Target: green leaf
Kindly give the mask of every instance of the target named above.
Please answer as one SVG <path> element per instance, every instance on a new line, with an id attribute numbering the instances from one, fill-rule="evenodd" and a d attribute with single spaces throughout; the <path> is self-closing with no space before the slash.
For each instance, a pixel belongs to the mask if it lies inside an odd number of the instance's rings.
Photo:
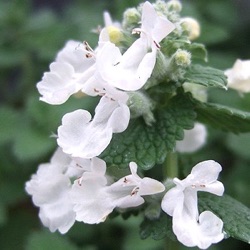
<path id="1" fill-rule="evenodd" d="M 202 211 L 206 210 L 210 210 L 223 220 L 224 224 L 224 229 L 227 234 L 232 237 L 245 242 L 250 243 L 250 209 L 234 199 L 227 195 L 220 197 L 207 193 L 199 193 L 199 206 Z"/>
<path id="2" fill-rule="evenodd" d="M 64 237 L 58 234 L 54 233 L 53 234 L 45 231 L 46 232 L 36 232 L 30 235 L 27 245 L 25 249 L 28 250 L 43 250 L 47 249 L 60 250 L 75 250 L 79 249 Z"/>
<path id="3" fill-rule="evenodd" d="M 136 119 L 131 121 L 128 128 L 122 133 L 113 135 L 111 143 L 101 156 L 109 165 L 117 165 L 120 167 L 124 168 L 128 166 L 129 162 L 134 161 L 138 164 L 138 166 L 145 170 L 152 168 L 155 164 L 161 164 L 165 159 L 168 151 L 172 151 L 175 146 L 176 140 L 181 140 L 183 137 L 183 130 L 192 128 L 196 115 L 193 110 L 193 106 L 187 94 L 179 93 L 178 95 L 174 96 L 166 106 L 158 110 L 155 115 L 156 121 L 152 126 L 147 126 L 142 118 Z"/>
<path id="4" fill-rule="evenodd" d="M 186 82 L 194 83 L 195 84 L 199 84 L 208 87 L 215 87 L 224 88 L 225 90 L 227 83 L 227 79 L 223 71 L 217 69 L 196 64 L 195 65 L 191 65 L 189 69 L 187 71 L 184 77 Z"/>
<path id="5" fill-rule="evenodd" d="M 207 103 L 203 103 L 196 100 L 195 99 L 196 104 L 196 108 L 195 109 L 198 115 L 198 120 L 213 127 L 221 129 L 225 131 L 229 131 L 235 133 L 237 133 L 250 132 L 250 112 L 246 112 L 229 107 L 217 104 Z"/>
<path id="6" fill-rule="evenodd" d="M 140 227 L 140 237 L 143 239 L 147 239 L 145 238 L 151 237 L 155 240 L 158 240 L 168 237 L 172 240 L 176 240 L 176 236 L 174 234 L 172 230 L 172 218 L 166 214 L 164 213 L 162 213 L 158 220 L 150 220 L 146 218 L 144 220 L 141 224 Z"/>

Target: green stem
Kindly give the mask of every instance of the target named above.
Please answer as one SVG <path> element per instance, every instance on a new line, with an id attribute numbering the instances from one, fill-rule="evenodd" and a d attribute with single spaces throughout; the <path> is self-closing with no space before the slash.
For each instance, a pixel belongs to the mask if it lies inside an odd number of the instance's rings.
<path id="1" fill-rule="evenodd" d="M 169 152 L 171 153 L 168 153 L 164 166 L 164 171 L 163 169 L 164 175 L 164 177 L 171 178 L 178 177 L 178 164 L 177 153 L 173 152 L 174 153 Z"/>

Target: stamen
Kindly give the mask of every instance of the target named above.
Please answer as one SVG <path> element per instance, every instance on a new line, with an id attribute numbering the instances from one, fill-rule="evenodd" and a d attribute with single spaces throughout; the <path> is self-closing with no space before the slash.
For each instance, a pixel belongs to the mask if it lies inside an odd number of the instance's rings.
<path id="1" fill-rule="evenodd" d="M 162 47 L 155 41 L 153 41 L 157 48 L 160 49 Z"/>
<path id="2" fill-rule="evenodd" d="M 131 196 L 136 195 L 138 193 L 139 189 L 139 187 L 136 187 L 132 190 L 131 195 Z"/>

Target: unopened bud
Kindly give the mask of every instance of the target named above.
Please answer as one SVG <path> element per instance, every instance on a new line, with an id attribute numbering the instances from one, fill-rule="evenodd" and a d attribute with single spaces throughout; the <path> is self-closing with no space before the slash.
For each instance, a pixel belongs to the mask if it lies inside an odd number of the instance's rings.
<path id="1" fill-rule="evenodd" d="M 119 44 L 123 38 L 123 35 L 120 29 L 114 26 L 108 26 L 107 29 L 109 36 L 110 42 L 114 43 L 115 44 Z"/>
<path id="2" fill-rule="evenodd" d="M 174 57 L 174 58 L 176 65 L 186 68 L 184 67 L 188 67 L 191 63 L 191 53 L 185 50 L 178 49 L 175 54 Z"/>
<path id="3" fill-rule="evenodd" d="M 181 5 L 180 1 L 176 0 L 172 0 L 168 2 L 167 3 L 167 9 L 170 11 L 178 12 L 179 13 L 182 9 L 182 3 Z"/>
<path id="4" fill-rule="evenodd" d="M 188 36 L 189 40 L 192 40 L 190 41 L 197 39 L 200 35 L 200 26 L 197 20 L 193 18 L 189 17 L 186 17 L 181 19 L 181 23 L 184 30 L 188 32 Z"/>
<path id="5" fill-rule="evenodd" d="M 131 29 L 138 25 L 139 21 L 140 23 L 141 17 L 141 16 L 139 12 L 136 8 L 130 8 L 126 10 L 123 15 L 123 27 L 125 28 L 129 28 Z"/>

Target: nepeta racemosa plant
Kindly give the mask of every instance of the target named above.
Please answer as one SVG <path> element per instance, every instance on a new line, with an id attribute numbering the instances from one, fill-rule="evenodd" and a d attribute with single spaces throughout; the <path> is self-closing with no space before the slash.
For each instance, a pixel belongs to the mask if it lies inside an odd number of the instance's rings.
<path id="1" fill-rule="evenodd" d="M 56 105 L 62 104 L 80 93 L 81 98 L 99 98 L 93 114 L 82 106 L 79 98 L 79 109 L 64 115 L 56 134 L 58 147 L 50 162 L 39 166 L 38 170 L 26 184 L 26 190 L 32 197 L 34 204 L 39 207 L 39 216 L 43 224 L 53 232 L 57 230 L 65 234 L 76 221 L 92 224 L 104 222 L 112 212 L 125 213 L 134 209 L 143 214 L 145 219 L 141 226 L 142 239 L 154 232 L 154 238 L 168 235 L 171 229 L 175 235 L 174 239 L 189 247 L 196 246 L 203 249 L 222 240 L 226 234 L 247 241 L 249 235 L 233 229 L 232 220 L 227 218 L 228 213 L 236 220 L 242 220 L 238 212 L 235 216 L 232 207 L 236 206 L 236 201 L 232 201 L 226 196 L 221 197 L 224 192 L 224 185 L 217 180 L 222 168 L 220 164 L 212 160 L 205 160 L 195 165 L 187 177 L 181 176 L 178 169 L 183 168 L 176 157 L 182 154 L 192 154 L 205 145 L 207 134 L 206 125 L 237 133 L 250 131 L 250 114 L 207 102 L 207 89 L 211 87 L 227 89 L 227 79 L 222 71 L 196 63 L 207 60 L 207 55 L 204 45 L 192 41 L 199 36 L 200 28 L 199 23 L 191 17 L 180 17 L 181 3 L 176 0 L 165 2 L 160 0 L 153 4 L 146 2 L 136 8 L 126 9 L 122 23 L 113 22 L 109 14 L 104 12 L 104 27 L 98 30 L 99 39 L 96 48 L 91 48 L 87 41 L 68 41 L 50 66 L 50 71 L 45 73 L 42 79 L 37 85 L 41 100 L 49 104 Z M 234 76 L 234 71 L 244 66 L 238 61 L 233 70 L 226 71 L 232 87 L 236 85 L 235 81 L 242 75 L 241 86 L 247 84 L 247 70 Z M 152 174 L 157 168 L 164 174 L 147 176 L 148 169 Z M 198 193 L 205 192 L 213 194 L 203 196 L 199 199 Z M 127 171 L 125 176 L 120 176 L 119 172 L 121 168 Z M 228 207 L 229 202 L 235 205 Z M 161 228 L 161 223 L 167 223 Z"/>

